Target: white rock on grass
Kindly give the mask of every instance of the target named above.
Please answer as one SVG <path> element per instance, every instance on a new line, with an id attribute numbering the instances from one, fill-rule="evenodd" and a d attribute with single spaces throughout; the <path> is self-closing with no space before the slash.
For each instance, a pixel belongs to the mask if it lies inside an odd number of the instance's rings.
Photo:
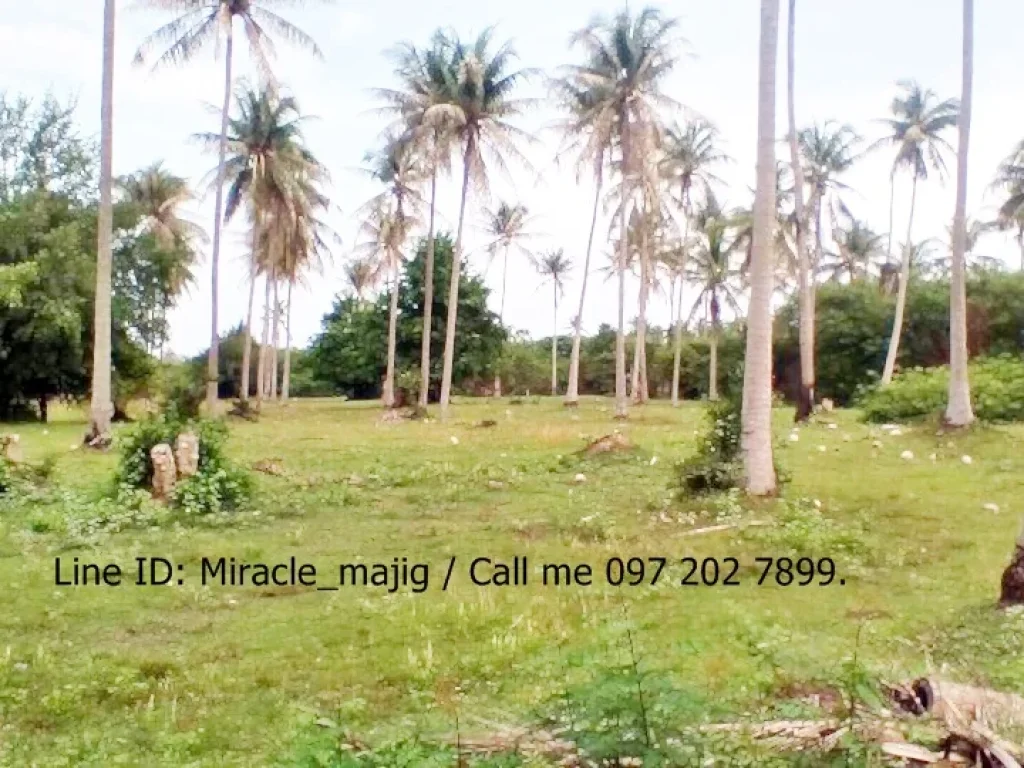
<path id="1" fill-rule="evenodd" d="M 834 423 L 830 423 L 827 425 L 827 429 L 834 430 L 838 429 L 838 424 Z"/>
<path id="2" fill-rule="evenodd" d="M 459 445 L 459 438 L 454 435 L 450 437 L 451 444 L 454 445 Z"/>
<path id="3" fill-rule="evenodd" d="M 872 446 L 877 449 L 879 449 L 883 447 L 883 443 L 879 440 L 875 440 L 872 442 Z"/>
<path id="4" fill-rule="evenodd" d="M 794 432 L 790 434 L 788 438 L 790 442 L 794 442 L 794 443 L 799 441 L 799 435 Z"/>
<path id="5" fill-rule="evenodd" d="M 937 454 L 933 453 L 931 454 L 930 454 L 929 458 L 933 463 L 937 461 Z"/>
<path id="6" fill-rule="evenodd" d="M 658 457 L 657 456 L 653 456 L 650 460 L 649 464 L 650 466 L 654 466 L 658 461 Z"/>
<path id="7" fill-rule="evenodd" d="M 1000 510 L 999 504 L 991 503 L 991 502 L 983 505 L 983 509 L 990 512 L 998 514 Z"/>
<path id="8" fill-rule="evenodd" d="M 961 462 L 966 465 L 971 465 L 973 461 L 972 457 L 968 455 L 962 455 L 961 458 Z"/>
<path id="9" fill-rule="evenodd" d="M 818 451 L 823 453 L 827 452 L 827 447 L 823 445 L 819 445 L 817 448 Z"/>
<path id="10" fill-rule="evenodd" d="M 909 461 L 914 459 L 914 455 L 912 451 L 908 450 L 904 450 L 901 454 L 901 459 Z"/>
<path id="11" fill-rule="evenodd" d="M 574 478 L 574 483 L 580 484 L 585 483 L 587 479 L 585 474 L 581 473 L 577 473 Z"/>

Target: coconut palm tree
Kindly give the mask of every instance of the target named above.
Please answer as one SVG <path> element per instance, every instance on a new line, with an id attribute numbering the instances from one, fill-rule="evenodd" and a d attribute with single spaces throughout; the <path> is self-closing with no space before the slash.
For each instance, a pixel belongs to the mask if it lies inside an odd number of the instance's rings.
<path id="1" fill-rule="evenodd" d="M 278 265 L 268 256 L 272 251 L 269 245 L 264 248 L 265 259 L 257 258 L 258 243 L 263 235 L 261 231 L 268 209 L 283 205 L 275 214 L 277 226 L 289 220 L 288 206 L 308 190 L 301 189 L 302 179 L 312 175 L 315 184 L 327 181 L 326 170 L 305 145 L 303 131 L 304 117 L 297 101 L 276 88 L 257 87 L 242 82 L 236 93 L 237 114 L 229 119 L 226 141 L 226 151 L 212 174 L 217 184 L 226 183 L 227 191 L 223 220 L 228 223 L 244 204 L 249 210 L 251 254 L 249 264 L 249 297 L 244 333 L 240 398 L 247 402 L 249 395 L 253 304 L 256 280 L 260 274 L 266 274 L 268 294 Z M 202 132 L 195 137 L 205 148 L 220 151 L 221 135 Z M 265 356 L 265 338 L 259 354 Z"/>
<path id="2" fill-rule="evenodd" d="M 833 229 L 832 236 L 834 251 L 826 251 L 818 267 L 818 273 L 821 278 L 833 282 L 840 282 L 844 277 L 851 283 L 866 279 L 878 263 L 884 260 L 883 236 L 872 231 L 865 222 L 853 219 L 847 227 Z"/>
<path id="3" fill-rule="evenodd" d="M 806 420 L 813 411 L 815 378 L 814 325 L 815 303 L 812 274 L 806 243 L 807 216 L 804 205 L 804 184 L 794 183 L 795 224 L 794 228 L 798 278 L 799 330 L 799 346 L 801 377 L 801 384 L 795 416 L 796 422 Z M 788 10 L 787 59 L 787 103 L 789 148 L 793 179 L 798 180 L 805 178 L 802 167 L 795 108 L 796 0 L 789 0 Z"/>
<path id="4" fill-rule="evenodd" d="M 450 405 L 454 360 L 459 287 L 463 254 L 463 230 L 470 185 L 485 191 L 491 167 L 506 168 L 506 158 L 514 158 L 529 168 L 529 163 L 516 146 L 521 142 L 531 140 L 529 134 L 513 126 L 510 120 L 521 114 L 530 101 L 513 98 L 513 93 L 530 71 L 513 69 L 516 54 L 509 42 L 494 50 L 492 45 L 493 31 L 488 28 L 469 45 L 453 35 L 449 36 L 450 59 L 446 60 L 445 85 L 442 101 L 426 108 L 426 115 L 429 122 L 442 121 L 451 126 L 451 141 L 460 148 L 463 169 L 457 229 L 449 289 L 440 401 L 442 419 L 446 419 Z"/>
<path id="5" fill-rule="evenodd" d="M 992 186 L 1000 191 L 1005 197 L 999 208 L 996 220 L 998 227 L 1003 230 L 1014 230 L 1020 253 L 1020 269 L 1024 272 L 1024 140 L 1018 144 L 1013 153 L 1001 162 Z"/>
<path id="6" fill-rule="evenodd" d="M 587 86 L 600 101 L 591 108 L 613 129 L 614 143 L 618 150 L 619 198 L 617 214 L 619 222 L 619 312 L 616 342 L 616 418 L 624 418 L 628 415 L 625 352 L 625 276 L 629 245 L 627 233 L 630 214 L 641 198 L 653 185 L 652 176 L 657 167 L 653 162 L 662 143 L 662 115 L 667 107 L 676 106 L 662 91 L 666 78 L 677 62 L 676 21 L 665 18 L 657 9 L 645 8 L 635 15 L 627 8 L 610 19 L 599 17 L 573 36 L 572 44 L 583 49 L 585 63 L 568 68 L 568 75 L 576 83 Z"/>
<path id="7" fill-rule="evenodd" d="M 505 306 L 509 253 L 513 248 L 530 259 L 530 253 L 522 243 L 532 235 L 527 231 L 528 223 L 528 210 L 525 205 L 500 202 L 496 208 L 485 210 L 486 231 L 491 240 L 488 246 L 488 253 L 492 261 L 500 254 L 502 258 L 502 273 L 499 323 L 503 325 Z M 501 382 L 500 373 L 496 372 L 494 382 L 494 397 L 501 397 Z"/>
<path id="8" fill-rule="evenodd" d="M 683 230 L 679 247 L 675 252 L 679 257 L 674 264 L 674 272 L 682 277 L 684 271 L 689 237 L 689 229 L 695 190 L 702 194 L 721 181 L 713 172 L 713 168 L 731 160 L 728 155 L 718 149 L 719 134 L 715 125 L 701 117 L 696 117 L 682 125 L 676 124 L 666 132 L 664 155 L 662 162 L 662 176 L 670 187 L 678 186 L 679 192 L 678 202 L 683 220 Z M 672 310 L 674 333 L 673 369 L 671 391 L 672 403 L 674 407 L 679 405 L 679 380 L 681 365 L 682 335 L 682 284 L 680 284 L 678 304 Z"/>
<path id="9" fill-rule="evenodd" d="M 566 68 L 565 74 L 550 82 L 554 97 L 564 117 L 559 121 L 558 128 L 564 140 L 555 158 L 568 155 L 575 159 L 574 166 L 577 183 L 588 173 L 594 179 L 595 191 L 584 263 L 577 314 L 573 321 L 573 340 L 564 405 L 577 408 L 579 396 L 579 367 L 582 336 L 582 318 L 585 304 L 593 245 L 607 162 L 611 154 L 614 140 L 615 114 L 601 86 L 590 82 L 578 69 Z"/>
<path id="10" fill-rule="evenodd" d="M 974 421 L 968 373 L 968 363 L 965 253 L 967 249 L 966 201 L 972 102 L 973 74 L 973 26 L 974 0 L 963 0 L 962 59 L 962 91 L 958 118 L 957 185 L 952 237 L 950 299 L 950 371 L 945 421 L 952 426 L 965 427 Z"/>
<path id="11" fill-rule="evenodd" d="M 775 94 L 778 35 L 779 0 L 761 0 L 758 92 L 758 132 L 755 197 L 750 280 L 751 289 L 748 313 L 742 410 L 742 446 L 746 492 L 759 496 L 775 493 L 776 481 L 772 451 L 771 416 L 772 376 L 772 354 L 771 297 L 773 290 L 773 229 L 776 221 Z"/>
<path id="12" fill-rule="evenodd" d="M 109 444 L 111 421 L 114 411 L 111 387 L 111 352 L 112 342 L 111 285 L 113 218 L 112 187 L 113 117 L 113 83 L 115 28 L 115 0 L 105 0 L 101 111 L 100 201 L 99 205 L 96 286 L 94 321 L 93 368 L 91 392 L 90 428 L 86 437 L 87 443 L 101 448 Z"/>
<path id="13" fill-rule="evenodd" d="M 700 289 L 686 321 L 689 326 L 699 314 L 703 328 L 708 329 L 709 351 L 709 400 L 719 400 L 718 383 L 718 348 L 722 326 L 722 306 L 727 306 L 736 318 L 742 316 L 739 284 L 743 269 L 734 260 L 736 240 L 730 239 L 732 222 L 722 209 L 714 195 L 709 193 L 704 203 L 694 214 L 694 243 L 685 270 L 686 281 Z"/>
<path id="14" fill-rule="evenodd" d="M 246 35 L 250 54 L 259 70 L 267 79 L 271 79 L 269 59 L 275 51 L 271 35 L 279 37 L 320 57 L 321 53 L 314 40 L 301 30 L 271 10 L 275 6 L 288 4 L 288 0 L 142 0 L 146 4 L 161 10 L 180 12 L 178 17 L 158 29 L 143 42 L 136 54 L 136 63 L 145 63 L 154 48 L 165 48 L 155 59 L 154 67 L 187 63 L 208 43 L 225 39 L 225 74 L 220 136 L 211 263 L 212 319 L 207 374 L 207 406 L 212 412 L 217 403 L 219 335 L 218 330 L 218 280 L 226 154 L 230 106 L 233 83 L 232 75 L 235 21 L 239 22 Z"/>
<path id="15" fill-rule="evenodd" d="M 564 255 L 564 249 L 558 249 L 542 254 L 536 262 L 536 267 L 543 279 L 543 284 L 551 283 L 553 292 L 553 327 L 551 347 L 551 396 L 557 396 L 557 353 L 558 331 L 558 301 L 560 296 L 564 294 L 565 279 L 572 268 L 572 261 Z"/>
<path id="16" fill-rule="evenodd" d="M 901 94 L 894 98 L 891 107 L 892 117 L 882 120 L 888 128 L 888 134 L 872 146 L 892 146 L 896 151 L 890 176 L 891 186 L 889 252 L 891 260 L 892 216 L 896 175 L 900 172 L 909 173 L 912 183 L 906 242 L 911 242 L 918 182 L 927 180 L 931 171 L 942 181 L 946 173 L 944 154 L 954 151 L 942 134 L 957 123 L 959 106 L 955 98 L 939 102 L 934 92 L 911 81 L 900 81 Z M 906 295 L 910 274 L 909 253 L 904 252 L 901 266 L 895 316 L 886 360 L 881 381 L 883 386 L 890 384 L 895 367 L 906 304 Z"/>
<path id="17" fill-rule="evenodd" d="M 416 215 L 421 203 L 416 187 L 424 174 L 410 137 L 407 135 L 388 137 L 383 150 L 367 156 L 371 175 L 384 185 L 384 190 L 369 202 L 367 217 L 362 224 L 361 233 L 365 239 L 360 251 L 372 263 L 378 263 L 389 278 L 391 288 L 387 359 L 382 401 L 385 408 L 395 408 L 395 378 L 398 308 L 398 283 L 401 266 L 404 261 L 403 248 L 417 219 Z"/>
<path id="18" fill-rule="evenodd" d="M 430 389 L 431 334 L 434 290 L 435 226 L 437 184 L 439 175 L 450 170 L 454 115 L 442 106 L 448 102 L 452 72 L 452 42 L 444 32 L 438 31 L 433 36 L 429 48 L 422 50 L 409 43 L 402 43 L 393 54 L 396 65 L 395 72 L 402 86 L 397 89 L 377 89 L 376 94 L 386 102 L 383 111 L 398 117 L 394 129 L 407 135 L 429 174 L 430 188 L 421 345 L 419 407 L 426 408 Z"/>

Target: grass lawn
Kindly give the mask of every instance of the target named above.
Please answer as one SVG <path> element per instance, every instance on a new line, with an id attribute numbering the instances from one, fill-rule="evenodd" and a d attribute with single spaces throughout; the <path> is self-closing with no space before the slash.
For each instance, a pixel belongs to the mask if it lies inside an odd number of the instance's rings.
<path id="1" fill-rule="evenodd" d="M 226 522 L 107 532 L 67 526 L 68 507 L 109 487 L 117 456 L 70 450 L 85 430 L 80 412 L 61 411 L 53 424 L 17 426 L 28 461 L 56 460 L 53 482 L 71 495 L 0 509 L 0 765 L 145 765 L 243 766 L 308 764 L 343 732 L 371 745 L 410 735 L 436 741 L 490 722 L 529 725 L 567 706 L 591 713 L 605 706 L 601 686 L 635 661 L 643 671 L 651 717 L 680 723 L 806 710 L 807 692 L 843 689 L 856 677 L 900 679 L 937 670 L 956 679 L 1024 692 L 1024 616 L 994 612 L 999 579 L 1024 512 L 1024 427 L 980 427 L 966 434 L 937 436 L 934 425 L 913 426 L 892 437 L 842 411 L 788 439 L 791 410 L 777 410 L 778 461 L 791 478 L 781 502 L 750 503 L 738 497 L 680 501 L 673 494 L 673 464 L 692 450 L 703 421 L 699 405 L 648 404 L 620 425 L 638 451 L 601 460 L 576 457 L 584 442 L 614 429 L 609 401 L 587 397 L 575 413 L 555 401 L 459 400 L 453 422 L 379 424 L 378 406 L 317 399 L 270 408 L 259 423 L 232 422 L 229 453 L 245 465 L 268 459 L 281 474 L 260 474 L 252 509 Z M 324 593 L 305 587 L 202 587 L 198 567 L 203 556 L 272 563 L 293 557 L 316 565 L 323 585 L 337 584 L 337 564 L 351 561 L 429 563 L 427 592 L 355 587 Z M 53 566 L 56 558 L 121 563 L 129 573 L 136 556 L 163 556 L 185 566 L 184 586 L 56 587 Z M 757 556 L 832 557 L 837 579 L 830 586 L 758 586 Z M 468 579 L 469 561 L 478 556 L 509 562 L 515 555 L 529 557 L 529 585 L 476 587 Z M 686 557 L 738 557 L 740 586 L 681 586 Z M 616 588 L 605 583 L 605 563 L 612 558 L 669 558 L 658 584 Z M 539 583 L 542 562 L 590 563 L 594 585 L 556 587 Z M 687 536 L 694 527 L 753 521 L 779 523 Z M 457 563 L 447 592 L 440 588 L 452 555 Z"/>

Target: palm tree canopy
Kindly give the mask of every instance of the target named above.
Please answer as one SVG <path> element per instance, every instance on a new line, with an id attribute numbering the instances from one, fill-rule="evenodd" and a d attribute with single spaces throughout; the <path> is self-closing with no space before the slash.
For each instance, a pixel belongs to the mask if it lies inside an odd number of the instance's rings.
<path id="1" fill-rule="evenodd" d="M 859 156 L 856 149 L 861 139 L 850 125 L 838 125 L 833 121 L 827 121 L 823 124 L 811 126 L 798 132 L 798 139 L 803 159 L 805 181 L 811 189 L 811 199 L 823 200 L 849 188 L 838 178 L 850 169 Z"/>
<path id="2" fill-rule="evenodd" d="M 832 234 L 835 250 L 824 254 L 819 269 L 824 278 L 837 283 L 844 277 L 848 278 L 851 282 L 868 277 L 885 259 L 884 236 L 873 231 L 864 221 L 853 219 L 848 227 L 834 229 Z"/>
<path id="3" fill-rule="evenodd" d="M 888 128 L 888 134 L 874 143 L 873 147 L 890 146 L 897 150 L 892 167 L 893 174 L 902 169 L 909 170 L 915 179 L 924 180 L 928 178 L 929 169 L 935 170 L 941 181 L 946 175 L 945 153 L 953 153 L 953 148 L 941 134 L 956 126 L 959 114 L 959 103 L 957 99 L 939 100 L 935 93 L 913 81 L 902 81 L 897 84 L 901 91 L 893 100 L 891 106 L 892 117 L 881 120 Z"/>
<path id="4" fill-rule="evenodd" d="M 666 131 L 662 174 L 669 183 L 678 187 L 681 195 L 680 206 L 687 206 L 694 187 L 706 191 L 721 181 L 712 171 L 715 166 L 727 163 L 732 159 L 718 148 L 719 132 L 714 124 L 702 117 L 696 117 L 681 125 L 677 123 Z"/>
<path id="5" fill-rule="evenodd" d="M 721 305 L 725 303 L 737 317 L 743 314 L 739 302 L 742 269 L 734 260 L 738 242 L 736 238 L 730 239 L 735 221 L 726 214 L 714 195 L 710 195 L 694 215 L 695 245 L 690 254 L 685 271 L 686 279 L 700 289 L 687 321 L 688 326 L 703 307 L 705 316 L 716 329 L 720 324 Z"/>
<path id="6" fill-rule="evenodd" d="M 176 18 L 158 29 L 145 39 L 135 55 L 135 64 L 145 64 L 154 49 L 163 51 L 153 59 L 153 68 L 190 62 L 201 50 L 219 39 L 236 20 L 241 22 L 253 59 L 262 75 L 270 79 L 269 61 L 276 53 L 271 34 L 308 51 L 319 57 L 322 53 L 313 39 L 271 9 L 277 6 L 294 5 L 293 0 L 140 0 L 141 5 L 180 13 Z"/>
<path id="7" fill-rule="evenodd" d="M 364 258 L 357 258 L 347 263 L 343 268 L 345 282 L 359 300 L 365 299 L 365 294 L 374 288 L 379 280 L 380 274 L 372 262 Z"/>
<path id="8" fill-rule="evenodd" d="M 200 226 L 181 217 L 180 207 L 192 201 L 194 197 L 186 180 L 167 171 L 162 163 L 158 162 L 138 172 L 121 178 L 117 183 L 126 202 L 139 212 L 144 227 L 164 247 L 184 245 L 190 248 L 194 241 L 206 241 L 206 235 Z"/>
<path id="9" fill-rule="evenodd" d="M 512 204 L 502 201 L 495 208 L 484 211 L 486 231 L 491 240 L 488 246 L 488 252 L 492 259 L 501 251 L 511 248 L 517 248 L 529 254 L 522 245 L 522 241 L 532 236 L 527 230 L 529 223 L 529 212 L 526 206 L 522 204 Z"/>
<path id="10" fill-rule="evenodd" d="M 544 284 L 551 283 L 554 287 L 555 291 L 560 295 L 564 293 L 565 279 L 573 266 L 572 260 L 565 256 L 564 249 L 558 249 L 549 251 L 540 255 L 536 262 L 537 270 L 544 279 Z"/>

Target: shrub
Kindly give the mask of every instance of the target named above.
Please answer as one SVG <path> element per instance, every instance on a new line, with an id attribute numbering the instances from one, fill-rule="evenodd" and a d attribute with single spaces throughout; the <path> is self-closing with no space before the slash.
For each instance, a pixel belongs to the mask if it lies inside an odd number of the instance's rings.
<path id="1" fill-rule="evenodd" d="M 896 421 L 938 414 L 946 406 L 949 371 L 947 367 L 926 369 L 914 369 L 900 373 L 887 388 L 873 387 L 862 394 L 858 403 L 866 420 L 870 422 Z M 1007 355 L 979 360 L 971 364 L 969 372 L 975 413 L 980 419 L 995 422 L 1024 421 L 1024 359 Z"/>
<path id="2" fill-rule="evenodd" d="M 700 494 L 731 489 L 739 485 L 742 469 L 739 458 L 741 427 L 739 404 L 731 398 L 709 404 L 706 409 L 707 429 L 700 442 L 696 453 L 678 464 L 679 485 L 687 494 Z"/>
<path id="3" fill-rule="evenodd" d="M 163 413 L 140 422 L 124 436 L 118 439 L 121 455 L 116 477 L 119 500 L 134 497 L 137 489 L 150 487 L 152 482 L 151 450 L 156 444 L 165 443 L 173 446 L 176 436 L 187 429 L 193 431 L 199 439 L 199 462 L 197 475 L 181 480 L 176 486 L 170 502 L 172 506 L 192 515 L 204 515 L 237 509 L 251 494 L 251 479 L 247 472 L 236 466 L 227 459 L 223 449 L 227 436 L 227 429 L 223 422 L 206 419 L 190 421 L 180 417 L 173 405 Z"/>

